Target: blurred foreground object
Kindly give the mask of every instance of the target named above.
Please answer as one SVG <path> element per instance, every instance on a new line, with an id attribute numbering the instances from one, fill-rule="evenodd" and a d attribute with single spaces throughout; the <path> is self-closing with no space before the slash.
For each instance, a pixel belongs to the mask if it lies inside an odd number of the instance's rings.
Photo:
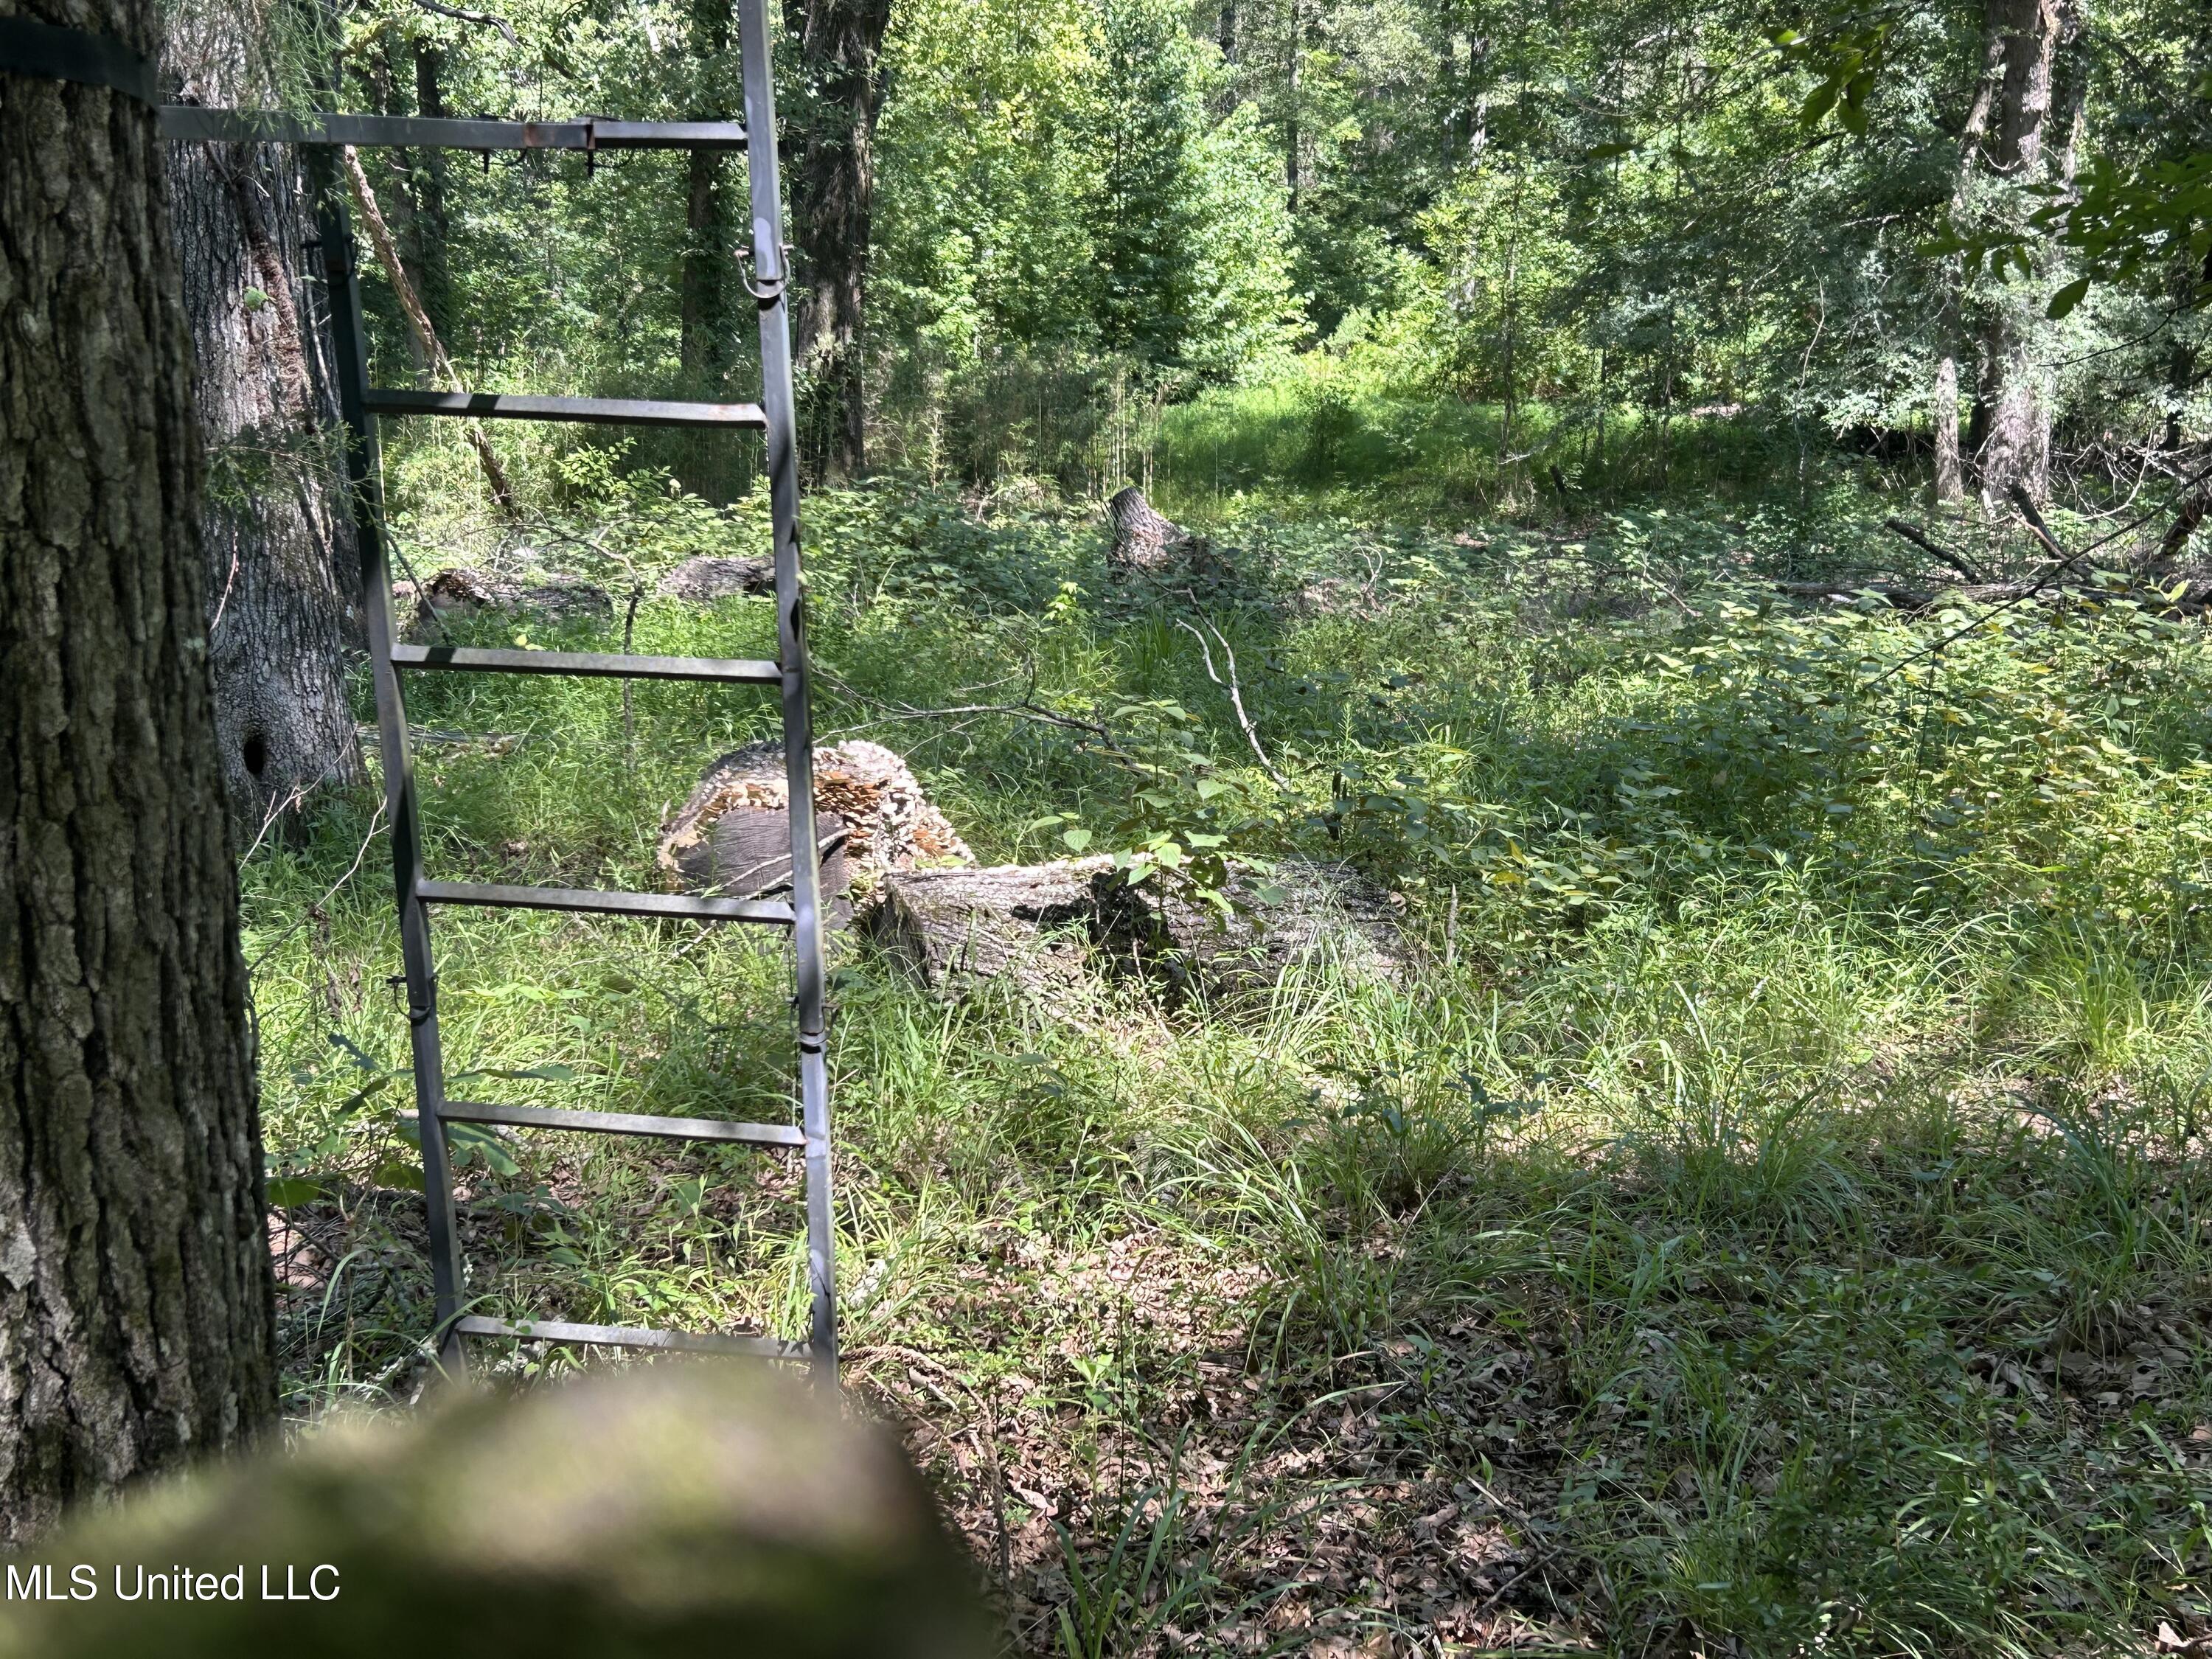
<path id="1" fill-rule="evenodd" d="M 33 1559 L 51 1565 L 52 1594 L 69 1596 L 75 1569 L 88 1565 L 98 1583 L 93 1600 L 0 1603 L 0 1656 L 161 1656 L 165 1659 L 286 1650 L 390 1659 L 466 1651 L 562 1656 L 760 1655 L 769 1659 L 968 1659 L 994 1648 L 969 1568 L 895 1442 L 793 1382 L 724 1364 L 664 1364 L 514 1395 L 460 1395 L 410 1420 L 354 1420 L 312 1435 L 297 1451 L 206 1473 L 79 1520 Z M 118 1600 L 139 1586 L 139 1574 L 235 1574 L 243 1600 Z"/>

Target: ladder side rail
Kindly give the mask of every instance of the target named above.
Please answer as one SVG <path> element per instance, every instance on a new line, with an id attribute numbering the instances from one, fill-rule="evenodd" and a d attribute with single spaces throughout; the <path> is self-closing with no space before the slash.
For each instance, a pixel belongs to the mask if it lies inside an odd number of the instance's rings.
<path id="1" fill-rule="evenodd" d="M 366 340 L 354 246 L 340 183 L 326 151 L 313 151 L 317 210 L 333 336 L 336 386 L 344 428 L 347 479 L 358 542 L 363 607 L 379 726 L 380 762 L 391 838 L 422 1160 L 437 1332 L 443 1363 L 457 1371 L 463 1362 L 457 1322 L 462 1285 L 457 1230 L 441 1114 L 444 1079 L 427 907 L 417 892 L 422 881 L 422 838 L 407 718 L 392 649 L 396 631 L 381 513 L 380 450 L 374 427 L 362 404 L 367 381 Z"/>
<path id="2" fill-rule="evenodd" d="M 799 478 L 786 261 L 784 255 L 771 50 L 764 0 L 739 0 L 740 49 L 750 203 L 753 289 L 757 301 L 772 513 L 788 820 L 791 837 L 796 1017 L 805 1158 L 810 1291 L 810 1346 L 817 1381 L 835 1389 L 838 1372 L 833 1212 L 830 1191 L 830 1106 L 825 1051 L 825 995 L 813 782 L 811 695 L 799 555 Z"/>

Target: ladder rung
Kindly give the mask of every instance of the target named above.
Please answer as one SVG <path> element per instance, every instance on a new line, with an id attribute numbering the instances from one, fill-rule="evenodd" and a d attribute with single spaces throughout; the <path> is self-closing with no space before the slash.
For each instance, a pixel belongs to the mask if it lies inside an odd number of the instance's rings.
<path id="1" fill-rule="evenodd" d="M 531 1341 L 571 1342 L 635 1349 L 748 1356 L 774 1359 L 805 1359 L 811 1353 L 807 1345 L 761 1336 L 696 1334 L 539 1320 L 511 1322 L 483 1316 L 465 1316 L 455 1322 L 454 1329 L 466 1335 L 511 1337 Z"/>
<path id="2" fill-rule="evenodd" d="M 783 677 L 779 665 L 773 661 L 408 645 L 394 645 L 390 659 L 398 665 L 426 669 L 738 684 L 778 684 Z"/>
<path id="3" fill-rule="evenodd" d="M 439 1109 L 441 1120 L 456 1121 L 769 1146 L 804 1146 L 804 1132 L 795 1126 L 571 1109 L 448 1100 Z"/>
<path id="4" fill-rule="evenodd" d="M 363 392 L 363 407 L 370 413 L 400 416 L 421 415 L 529 420 L 654 427 L 765 429 L 766 417 L 761 404 L 595 398 L 368 388 Z"/>
<path id="5" fill-rule="evenodd" d="M 503 885 L 419 880 L 415 890 L 419 899 L 429 902 L 716 921 L 747 922 L 789 926 L 796 922 L 792 906 L 782 902 L 558 888 L 531 885 Z"/>
<path id="6" fill-rule="evenodd" d="M 212 142 L 280 142 L 369 147 L 426 147 L 475 150 L 567 150 L 684 149 L 727 150 L 744 148 L 747 140 L 743 125 L 726 122 L 636 123 L 586 118 L 569 121 L 526 122 L 166 106 L 157 112 L 161 135 L 172 140 Z"/>

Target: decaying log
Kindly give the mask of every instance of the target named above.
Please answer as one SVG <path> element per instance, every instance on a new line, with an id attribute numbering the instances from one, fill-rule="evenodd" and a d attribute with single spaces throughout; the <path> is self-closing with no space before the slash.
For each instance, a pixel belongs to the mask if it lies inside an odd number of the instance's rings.
<path id="1" fill-rule="evenodd" d="M 1232 874 L 1225 891 L 1232 908 L 1225 919 L 1217 908 L 1146 883 L 1133 887 L 1114 876 L 1094 881 L 1097 938 L 1116 965 L 1133 969 L 1178 994 L 1214 999 L 1267 989 L 1299 962 L 1322 957 L 1356 976 L 1395 981 L 1407 964 L 1396 902 L 1379 884 L 1346 866 L 1286 859 L 1265 875 L 1240 871 Z"/>
<path id="2" fill-rule="evenodd" d="M 684 560 L 662 578 L 655 587 L 660 596 L 697 604 L 711 604 L 725 598 L 769 593 L 775 589 L 773 562 L 765 557 L 702 556 Z"/>
<path id="3" fill-rule="evenodd" d="M 1162 892 L 1153 883 L 1129 888 L 1107 859 L 1097 858 L 1042 865 L 890 874 L 866 927 L 878 947 L 923 986 L 941 994 L 958 994 L 989 980 L 1007 980 L 1031 991 L 1068 984 L 1091 962 L 1110 971 L 1136 974 L 1177 995 L 1214 999 L 1270 988 L 1299 961 L 1323 953 L 1357 975 L 1396 980 L 1407 961 L 1395 902 L 1378 885 L 1344 866 L 1286 860 L 1266 878 L 1240 872 L 1229 884 L 1233 913 L 1225 920 L 1210 905 Z"/>
<path id="4" fill-rule="evenodd" d="M 844 872 L 838 891 L 848 887 L 866 903 L 885 873 L 930 864 L 972 862 L 971 853 L 896 754 L 876 744 L 854 741 L 818 749 L 814 756 L 815 804 L 818 823 L 835 818 L 845 834 L 837 854 Z M 707 769 L 690 797 L 663 828 L 657 860 L 672 890 L 734 892 L 761 876 L 762 848 L 773 848 L 777 833 L 788 850 L 785 763 L 781 742 L 766 739 L 723 756 Z M 733 813 L 744 814 L 726 835 L 718 827 Z M 787 856 L 780 879 L 788 882 Z"/>
<path id="5" fill-rule="evenodd" d="M 1079 976 L 1090 949 L 1097 911 L 1092 880 L 1109 868 L 1108 860 L 1094 859 L 1036 866 L 927 870 L 890 873 L 884 878 L 879 901 L 867 915 L 866 930 L 878 946 L 923 987 L 940 994 L 957 994 L 988 980 L 1007 979 L 1033 991 L 1070 983 Z"/>
<path id="6" fill-rule="evenodd" d="M 437 572 L 418 587 L 410 581 L 394 582 L 392 591 L 404 617 L 411 605 L 416 622 L 447 615 L 533 612 L 555 620 L 605 620 L 613 617 L 612 601 L 605 590 L 579 578 L 544 572 L 532 581 L 500 576 L 468 568 L 453 568 Z"/>

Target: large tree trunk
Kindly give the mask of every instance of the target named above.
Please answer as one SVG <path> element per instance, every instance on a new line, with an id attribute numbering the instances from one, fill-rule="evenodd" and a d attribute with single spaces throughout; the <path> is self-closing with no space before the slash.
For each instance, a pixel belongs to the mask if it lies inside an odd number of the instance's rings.
<path id="1" fill-rule="evenodd" d="M 2048 495 L 2051 422 L 2050 377 L 2036 360 L 2034 331 L 2009 319 L 1993 323 L 1990 346 L 1993 354 L 1995 394 L 1981 450 L 1979 471 L 1984 507 L 1992 513 L 2016 483 L 2037 501 Z"/>
<path id="2" fill-rule="evenodd" d="M 823 474 L 852 476 L 864 468 L 866 408 L 862 351 L 867 256 L 872 231 L 874 133 L 880 97 L 879 52 L 890 14 L 890 0 L 786 0 L 788 25 L 800 40 L 806 90 L 794 108 L 795 157 L 789 176 L 793 228 L 804 281 L 793 315 L 793 351 L 807 386 L 801 442 L 811 466 Z"/>
<path id="3" fill-rule="evenodd" d="M 351 536 L 331 448 L 337 419 L 317 292 L 299 279 L 303 204 L 295 154 L 288 146 L 185 143 L 171 148 L 173 218 L 183 300 L 195 350 L 194 390 L 211 473 L 204 517 L 210 652 L 225 785 L 232 814 L 244 839 L 325 783 L 357 780 L 362 774 L 347 683 L 347 655 L 356 626 Z M 201 0 L 174 13 L 165 65 L 183 100 L 217 106 L 272 103 L 275 77 L 264 66 L 267 0 Z"/>
<path id="4" fill-rule="evenodd" d="M 203 471 L 158 138 L 152 111 L 117 92 L 0 76 L 0 1547 L 27 1542 L 72 1500 L 243 1440 L 275 1418 L 273 1301 L 261 1203 L 260 1158 L 232 866 L 207 652 L 201 519 Z M 150 55 L 158 29 L 154 0 L 19 1 L 19 15 L 88 25 Z"/>

